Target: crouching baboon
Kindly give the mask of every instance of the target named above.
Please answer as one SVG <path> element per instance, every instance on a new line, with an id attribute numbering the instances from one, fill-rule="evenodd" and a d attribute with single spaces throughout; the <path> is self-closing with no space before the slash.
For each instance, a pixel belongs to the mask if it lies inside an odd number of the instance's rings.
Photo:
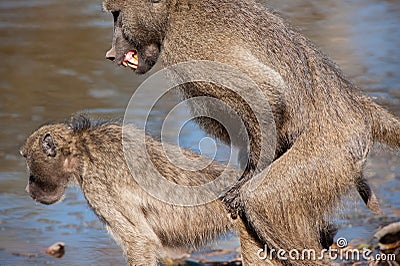
<path id="1" fill-rule="evenodd" d="M 231 220 L 221 202 L 217 200 L 203 205 L 189 207 L 177 206 L 165 203 L 151 196 L 139 186 L 129 170 L 123 153 L 122 136 L 122 126 L 116 123 L 94 121 L 83 115 L 75 115 L 68 122 L 42 126 L 29 137 L 20 152 L 26 159 L 29 175 L 27 190 L 33 199 L 44 204 L 53 204 L 61 199 L 68 184 L 78 182 L 89 205 L 123 249 L 130 265 L 156 265 L 163 256 L 162 247 L 197 246 L 233 228 Z M 147 141 L 147 151 L 155 166 L 166 179 L 177 184 L 188 185 L 196 185 L 211 181 L 218 177 L 224 169 L 229 174 L 235 176 L 239 175 L 234 168 L 227 168 L 221 164 L 214 163 L 203 170 L 195 172 L 182 170 L 176 167 L 166 158 L 161 144 L 148 136 Z M 129 125 L 131 133 L 126 141 L 133 152 L 131 155 L 132 163 L 136 173 L 147 179 L 152 180 L 151 163 L 145 159 L 144 151 L 139 148 L 138 136 L 144 132 Z M 184 150 L 184 155 L 193 160 L 201 160 L 201 156 Z M 181 152 L 179 147 L 169 147 L 174 152 Z"/>
<path id="2" fill-rule="evenodd" d="M 378 210 L 376 198 L 361 174 L 369 151 L 375 140 L 396 148 L 400 145 L 400 121 L 361 93 L 357 87 L 345 77 L 339 68 L 309 40 L 296 30 L 274 11 L 253 0 L 104 0 L 103 8 L 114 16 L 114 34 L 112 48 L 107 52 L 106 57 L 141 74 L 149 71 L 160 57 L 164 66 L 195 60 L 207 60 L 232 66 L 251 78 L 265 95 L 250 103 L 240 98 L 241 93 L 235 93 L 224 87 L 202 82 L 191 82 L 180 87 L 184 98 L 207 96 L 222 100 L 238 113 L 245 125 L 249 136 L 250 148 L 246 170 L 240 179 L 222 198 L 234 218 L 238 213 L 250 236 L 256 235 L 271 248 L 287 250 L 309 248 L 322 249 L 318 239 L 319 232 L 324 230 L 327 223 L 324 217 L 329 216 L 333 208 L 354 185 L 368 206 L 374 210 Z M 256 190 L 250 189 L 247 180 L 264 170 L 257 167 L 258 162 L 264 160 L 260 155 L 260 128 L 249 105 L 263 106 L 269 105 L 275 121 L 276 131 L 276 146 L 273 161 L 267 172 L 263 172 L 263 182 Z M 227 142 L 231 141 L 222 126 L 212 119 L 201 117 L 196 120 L 206 131 Z M 211 108 L 208 104 L 190 106 L 195 114 Z M 286 264 L 300 264 L 301 262 L 287 260 Z M 252 94 L 246 86 L 242 93 Z"/>

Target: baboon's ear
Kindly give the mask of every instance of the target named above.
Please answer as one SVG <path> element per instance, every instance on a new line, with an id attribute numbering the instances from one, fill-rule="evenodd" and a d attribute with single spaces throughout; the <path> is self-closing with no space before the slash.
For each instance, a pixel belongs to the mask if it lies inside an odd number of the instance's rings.
<path id="1" fill-rule="evenodd" d="M 50 133 L 46 133 L 41 140 L 40 145 L 42 149 L 46 154 L 47 156 L 54 157 L 56 156 L 56 146 L 53 139 L 52 135 Z"/>

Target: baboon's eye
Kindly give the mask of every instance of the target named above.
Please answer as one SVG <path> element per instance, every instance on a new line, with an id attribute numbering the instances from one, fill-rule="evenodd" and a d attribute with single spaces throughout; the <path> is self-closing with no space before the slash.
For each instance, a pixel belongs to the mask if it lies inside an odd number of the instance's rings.
<path id="1" fill-rule="evenodd" d="M 37 176 L 32 175 L 31 173 L 29 176 L 29 182 L 31 183 L 35 183 L 39 180 L 35 177 Z"/>
<path id="2" fill-rule="evenodd" d="M 161 0 L 149 0 L 153 3 L 157 3 L 161 2 Z"/>
<path id="3" fill-rule="evenodd" d="M 120 14 L 120 11 L 114 11 L 110 12 L 112 13 L 114 21 L 114 23 L 117 22 L 118 18 Z"/>
<path id="4" fill-rule="evenodd" d="M 27 154 L 21 149 L 22 150 L 19 150 L 20 155 L 24 157 L 25 158 L 27 158 Z"/>

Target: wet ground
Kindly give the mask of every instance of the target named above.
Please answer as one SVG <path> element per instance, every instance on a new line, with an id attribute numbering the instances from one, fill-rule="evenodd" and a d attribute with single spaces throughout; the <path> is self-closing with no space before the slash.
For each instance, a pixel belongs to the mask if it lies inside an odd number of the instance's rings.
<path id="1" fill-rule="evenodd" d="M 45 206 L 34 203 L 25 192 L 26 176 L 24 162 L 17 152 L 25 138 L 40 125 L 49 121 L 61 121 L 73 112 L 84 110 L 105 117 L 121 116 L 134 90 L 146 77 L 137 77 L 128 70 L 119 69 L 104 59 L 104 53 L 109 48 L 112 31 L 112 18 L 101 11 L 101 0 L 89 0 L 85 1 L 69 0 L 52 1 L 48 0 L 1 0 L 0 5 L 0 92 L 0 265 L 124 265 L 123 254 L 107 234 L 102 225 L 91 211 L 77 188 L 69 189 L 63 202 L 52 206 Z M 396 114 L 400 116 L 400 2 L 395 0 L 328 0 L 324 1 L 308 0 L 271 0 L 270 5 L 277 8 L 330 55 L 362 89 Z M 384 209 L 384 216 L 374 216 L 362 204 L 348 205 L 339 221 L 340 227 L 338 235 L 354 241 L 370 241 L 376 229 L 390 222 L 400 220 L 400 162 L 399 153 L 389 152 L 377 147 L 370 157 L 365 175 L 374 187 Z M 181 140 L 182 145 L 197 150 L 196 142 L 205 135 L 194 125 L 189 123 L 187 131 L 191 134 L 184 134 Z M 66 254 L 61 260 L 44 256 L 45 248 L 57 241 L 66 242 Z M 228 236 L 223 240 L 213 243 L 212 249 L 223 249 L 236 250 L 238 243 L 235 236 Z M 157 127 L 164 111 L 174 105 L 176 98 L 171 97 L 153 116 L 153 126 Z M 232 259 L 233 252 L 218 257 L 226 260 Z M 200 251 L 196 258 L 205 258 Z M 142 120 L 139 109 L 137 120 Z"/>

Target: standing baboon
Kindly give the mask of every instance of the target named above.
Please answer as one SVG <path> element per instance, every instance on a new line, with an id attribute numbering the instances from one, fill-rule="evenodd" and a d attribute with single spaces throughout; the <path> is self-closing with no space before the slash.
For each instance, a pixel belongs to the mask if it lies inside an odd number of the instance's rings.
<path id="1" fill-rule="evenodd" d="M 198 82 L 192 82 L 181 87 L 184 97 L 208 96 L 222 100 L 239 114 L 246 127 L 250 143 L 250 153 L 243 177 L 222 198 L 234 217 L 238 212 L 241 218 L 240 224 L 247 228 L 247 232 L 258 237 L 271 248 L 294 249 L 314 248 L 318 252 L 321 248 L 319 233 L 328 224 L 324 219 L 349 189 L 355 185 L 368 205 L 374 209 L 376 200 L 362 176 L 363 167 L 370 148 L 376 140 L 396 148 L 400 145 L 400 121 L 361 93 L 355 85 L 346 78 L 338 67 L 310 41 L 292 27 L 274 11 L 254 1 L 223 0 L 104 0 L 103 8 L 114 15 L 114 35 L 112 48 L 105 56 L 120 65 L 128 66 L 138 74 L 148 72 L 160 56 L 164 66 L 195 60 L 208 60 L 229 65 L 241 71 L 255 82 L 265 95 L 254 102 L 244 103 L 240 93 L 234 93 L 224 87 Z M 274 159 L 264 177 L 262 184 L 255 190 L 249 189 L 246 180 L 263 170 L 256 167 L 260 159 L 260 128 L 249 105 L 263 106 L 269 104 L 275 121 L 277 142 Z M 196 120 L 208 132 L 225 141 L 230 139 L 215 120 L 202 116 Z M 192 105 L 192 111 L 197 114 L 201 108 L 211 108 L 206 105 Z M 308 264 L 311 262 L 287 260 L 286 264 Z M 241 240 L 248 239 L 244 230 Z M 251 94 L 244 88 L 243 94 Z"/>
<path id="2" fill-rule="evenodd" d="M 42 126 L 30 136 L 21 150 L 21 154 L 26 158 L 29 175 L 27 190 L 35 200 L 44 204 L 53 204 L 61 199 L 68 184 L 78 183 L 89 205 L 123 249 L 130 265 L 156 265 L 163 256 L 162 247 L 193 246 L 200 245 L 233 228 L 230 218 L 221 202 L 217 200 L 203 205 L 187 207 L 170 205 L 151 196 L 139 186 L 128 168 L 123 151 L 122 136 L 122 126 L 115 123 L 94 121 L 83 115 L 75 115 L 69 122 Z M 151 180 L 156 178 L 150 168 L 155 166 L 165 178 L 177 184 L 190 186 L 202 184 L 213 180 L 219 176 L 223 170 L 227 170 L 229 174 L 235 176 L 240 175 L 235 170 L 220 164 L 214 163 L 201 171 L 195 172 L 179 169 L 168 160 L 161 144 L 150 137 L 146 137 L 147 151 L 140 148 L 139 137 L 144 132 L 132 126 L 128 126 L 130 132 L 124 143 L 130 150 L 131 167 L 135 167 L 135 172 L 143 178 Z M 184 155 L 193 160 L 202 160 L 201 156 L 184 150 Z M 182 152 L 179 147 L 172 146 L 168 149 L 174 153 Z M 148 152 L 154 166 L 146 158 L 145 152 Z M 160 192 L 165 188 L 160 187 Z"/>

